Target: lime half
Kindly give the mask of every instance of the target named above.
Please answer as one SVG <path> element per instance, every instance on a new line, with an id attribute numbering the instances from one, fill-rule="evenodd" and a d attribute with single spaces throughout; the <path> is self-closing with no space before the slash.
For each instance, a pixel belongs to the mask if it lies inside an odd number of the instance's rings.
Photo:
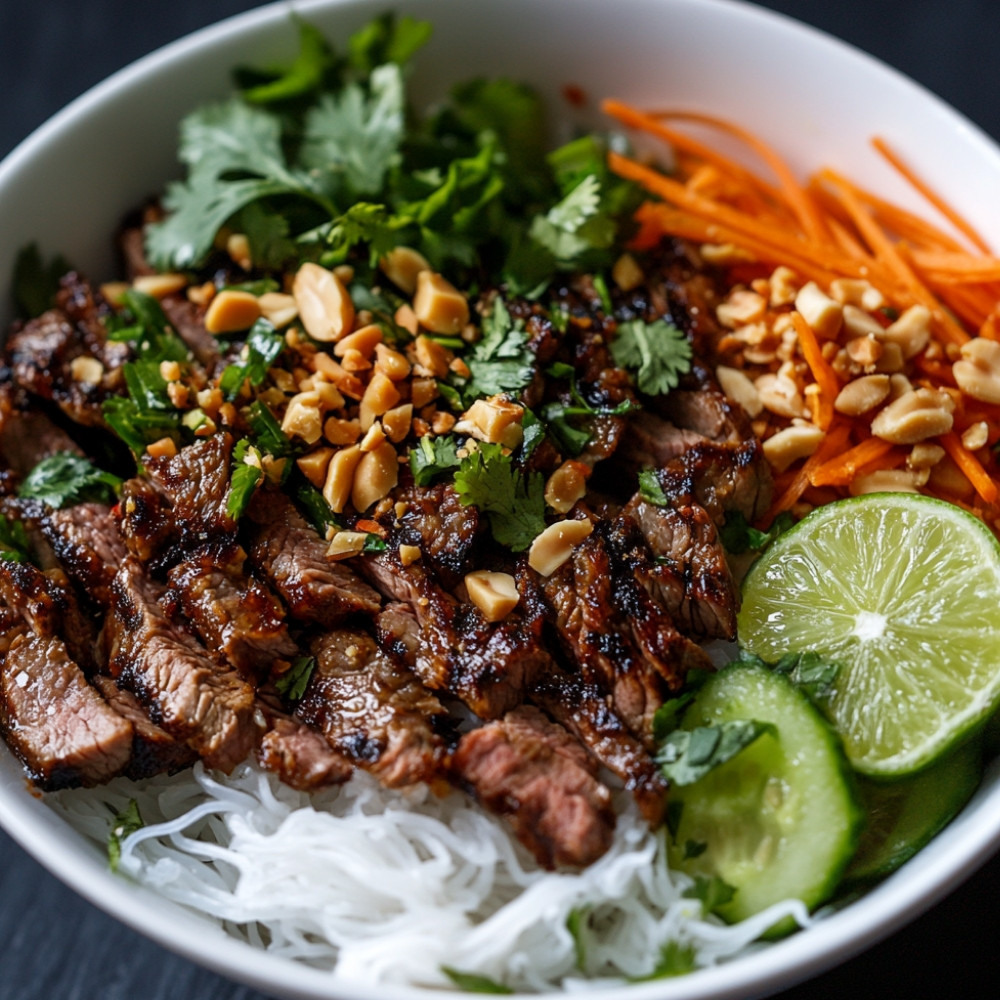
<path id="1" fill-rule="evenodd" d="M 787 652 L 815 651 L 841 667 L 822 707 L 843 740 L 851 765 L 864 774 L 886 777 L 908 774 L 928 765 L 982 722 L 1000 702 L 1000 545 L 983 523 L 954 505 L 913 494 L 887 493 L 848 499 L 817 509 L 774 543 L 752 567 L 745 580 L 738 624 L 740 645 L 766 660 L 775 661 Z"/>

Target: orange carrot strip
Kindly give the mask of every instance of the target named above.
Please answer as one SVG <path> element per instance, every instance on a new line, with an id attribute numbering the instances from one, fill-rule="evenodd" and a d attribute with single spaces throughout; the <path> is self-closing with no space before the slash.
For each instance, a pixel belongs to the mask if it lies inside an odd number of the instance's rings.
<path id="1" fill-rule="evenodd" d="M 939 437 L 940 443 L 955 463 L 972 484 L 978 494 L 985 503 L 992 506 L 1000 499 L 1000 489 L 975 456 L 963 446 L 957 435 L 952 431 Z"/>
<path id="2" fill-rule="evenodd" d="M 942 198 L 895 153 L 881 137 L 874 137 L 871 142 L 877 150 L 903 177 L 980 250 L 987 255 L 990 251 L 989 246 L 967 220 L 956 211 Z"/>
<path id="3" fill-rule="evenodd" d="M 820 243 L 829 242 L 829 236 L 820 214 L 806 192 L 784 160 L 774 149 L 754 134 L 728 121 L 703 113 L 688 111 L 656 111 L 651 117 L 685 120 L 717 128 L 735 137 L 749 146 L 768 164 L 777 177 L 786 200 L 809 238 Z"/>
<path id="4" fill-rule="evenodd" d="M 914 264 L 924 270 L 970 277 L 974 280 L 985 281 L 993 281 L 1000 280 L 1000 258 L 992 256 L 977 257 L 949 252 L 937 252 L 922 250 L 912 250 L 911 255 Z"/>
<path id="5" fill-rule="evenodd" d="M 815 486 L 848 486 L 862 466 L 870 466 L 893 449 L 893 443 L 872 436 L 839 456 L 826 462 L 813 470 L 809 477 L 809 482 Z"/>
<path id="6" fill-rule="evenodd" d="M 834 415 L 834 402 L 840 390 L 839 381 L 833 369 L 823 356 L 821 347 L 814 332 L 798 311 L 793 311 L 791 315 L 802 355 L 808 365 L 819 388 L 818 400 L 817 425 L 824 431 L 828 431 Z"/>
<path id="7" fill-rule="evenodd" d="M 814 454 L 808 458 L 791 483 L 772 504 L 759 523 L 763 527 L 768 527 L 777 515 L 791 508 L 799 499 L 810 484 L 814 471 L 842 451 L 850 438 L 851 426 L 845 423 L 835 423 Z"/>

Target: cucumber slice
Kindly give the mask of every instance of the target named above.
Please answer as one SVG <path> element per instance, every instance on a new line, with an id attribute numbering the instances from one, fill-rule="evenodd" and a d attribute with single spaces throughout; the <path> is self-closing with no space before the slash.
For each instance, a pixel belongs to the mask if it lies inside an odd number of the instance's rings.
<path id="1" fill-rule="evenodd" d="M 855 856 L 845 873 L 845 885 L 854 887 L 888 876 L 923 847 L 954 818 L 971 797 L 981 781 L 983 756 L 981 740 L 965 744 L 917 775 L 889 783 L 860 779 L 858 784 L 862 805 L 869 818 Z"/>
<path id="2" fill-rule="evenodd" d="M 838 737 L 806 697 L 785 677 L 762 667 L 738 663 L 725 667 L 702 687 L 681 721 L 685 729 L 737 720 L 754 720 L 776 726 L 776 735 L 767 733 L 692 784 L 670 788 L 671 834 L 668 840 L 668 858 L 671 866 L 692 876 L 718 877 L 737 890 L 731 900 L 715 910 L 725 921 L 739 921 L 785 899 L 796 898 L 813 908 L 830 897 L 855 851 L 863 817 L 856 801 L 854 786 Z M 793 929 L 783 923 L 771 930 L 771 936 Z"/>

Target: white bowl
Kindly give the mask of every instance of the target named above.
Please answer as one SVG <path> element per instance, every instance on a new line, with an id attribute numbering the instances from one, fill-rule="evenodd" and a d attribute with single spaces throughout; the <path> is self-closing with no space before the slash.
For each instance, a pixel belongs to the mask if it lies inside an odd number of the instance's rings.
<path id="1" fill-rule="evenodd" d="M 992 245 L 1000 247 L 1000 151 L 980 131 L 923 89 L 864 55 L 821 34 L 754 7 L 721 0 L 399 0 L 394 7 L 435 22 L 434 40 L 420 59 L 415 94 L 418 102 L 441 94 L 450 81 L 488 73 L 529 80 L 545 94 L 559 126 L 603 124 L 593 106 L 572 110 L 560 96 L 566 83 L 580 84 L 592 101 L 612 95 L 646 106 L 694 107 L 720 114 L 751 127 L 784 152 L 802 174 L 826 163 L 917 209 L 919 202 L 867 145 L 871 135 L 881 134 L 961 211 L 972 217 Z M 0 164 L 0 276 L 9 275 L 17 249 L 34 239 L 46 253 L 61 252 L 97 280 L 112 277 L 111 235 L 121 216 L 175 174 L 176 121 L 197 103 L 228 93 L 230 66 L 289 58 L 297 45 L 284 2 L 250 12 L 169 46 L 109 79 L 49 121 Z M 895 876 L 847 908 L 760 953 L 679 979 L 598 992 L 604 1000 L 626 996 L 631 1000 L 747 997 L 780 990 L 853 955 L 920 914 L 980 865 L 1000 842 L 1000 767 L 994 761 L 979 792 L 955 822 Z M 29 792 L 17 761 L 0 748 L 0 824 L 50 871 L 102 909 L 169 948 L 234 979 L 280 997 L 379 1000 L 454 997 L 453 992 L 345 985 L 330 976 L 256 951 L 152 893 L 109 874 L 105 858 Z M 293 5 L 331 37 L 344 37 L 384 7 L 369 0 L 316 0 Z"/>

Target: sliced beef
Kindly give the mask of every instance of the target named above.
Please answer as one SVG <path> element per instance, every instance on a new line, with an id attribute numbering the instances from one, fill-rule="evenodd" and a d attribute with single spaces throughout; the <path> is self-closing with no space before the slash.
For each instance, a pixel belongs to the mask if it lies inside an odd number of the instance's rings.
<path id="1" fill-rule="evenodd" d="M 352 776 L 354 769 L 352 762 L 335 751 L 321 734 L 309 725 L 268 708 L 263 712 L 270 728 L 262 738 L 258 753 L 258 759 L 262 767 L 275 774 L 286 784 L 301 791 L 312 791 L 320 788 L 344 783 Z"/>
<path id="2" fill-rule="evenodd" d="M 17 477 L 24 478 L 42 460 L 60 453 L 81 455 L 82 451 L 72 438 L 54 422 L 38 407 L 27 408 L 19 404 L 27 401 L 8 384 L 0 388 L 0 455 Z"/>
<path id="3" fill-rule="evenodd" d="M 423 560 L 431 566 L 447 590 L 453 589 L 472 568 L 472 560 L 480 526 L 480 517 L 476 507 L 463 505 L 452 484 L 444 483 L 426 487 L 411 484 L 393 492 L 395 503 L 402 512 L 398 514 L 393 509 L 381 521 L 389 531 L 392 545 L 405 544 L 420 547 Z"/>
<path id="4" fill-rule="evenodd" d="M 684 455 L 688 450 L 704 442 L 704 438 L 695 431 L 680 428 L 655 413 L 644 411 L 632 416 L 627 425 L 621 449 L 621 455 L 636 468 L 659 468 Z"/>
<path id="5" fill-rule="evenodd" d="M 444 714 L 438 699 L 412 674 L 389 659 L 368 634 L 358 629 L 344 629 L 318 636 L 309 648 L 316 661 L 310 681 L 295 713 L 297 717 L 319 729 L 337 752 L 375 775 L 387 787 L 399 787 L 433 779 L 440 769 L 444 748 L 432 725 L 435 718 Z"/>
<path id="6" fill-rule="evenodd" d="M 197 760 L 197 754 L 185 744 L 176 740 L 149 719 L 142 705 L 134 695 L 118 687 L 112 678 L 98 674 L 90 680 L 93 685 L 112 709 L 132 725 L 132 744 L 130 756 L 123 773 L 134 780 L 145 778 L 162 773 L 173 773 L 191 765 Z"/>
<path id="7" fill-rule="evenodd" d="M 138 477 L 127 480 L 122 486 L 120 506 L 121 515 L 120 532 L 127 550 L 143 564 L 157 565 L 160 553 L 167 553 L 167 559 L 176 540 L 176 529 L 170 514 L 170 506 L 168 500 L 146 480 Z"/>
<path id="8" fill-rule="evenodd" d="M 60 569 L 44 573 L 31 563 L 0 559 L 0 597 L 7 606 L 29 625 L 35 634 L 44 639 L 58 637 L 64 641 L 73 660 L 90 673 L 96 664 L 95 653 L 96 628 L 93 622 L 81 609 L 65 575 Z"/>
<path id="9" fill-rule="evenodd" d="M 641 741 L 650 743 L 652 717 L 664 700 L 680 687 L 688 670 L 694 667 L 707 668 L 711 665 L 701 649 L 678 632 L 665 610 L 649 598 L 628 567 L 621 564 L 605 535 L 605 523 L 600 521 L 590 536 L 577 546 L 570 558 L 550 576 L 542 578 L 523 563 L 518 575 L 522 594 L 538 591 L 549 610 L 549 621 L 566 660 L 575 665 L 583 681 L 609 694 L 614 711 Z"/>
<path id="10" fill-rule="evenodd" d="M 631 733 L 610 705 L 608 696 L 597 687 L 553 665 L 552 669 L 538 679 L 532 691 L 532 699 L 575 736 L 599 762 L 622 781 L 623 786 L 632 793 L 644 818 L 654 827 L 662 822 L 666 805 L 667 784 L 649 752 Z"/>
<path id="11" fill-rule="evenodd" d="M 327 545 L 287 499 L 279 494 L 259 494 L 250 505 L 250 518 L 254 522 L 250 536 L 250 560 L 260 573 L 271 582 L 284 602 L 291 616 L 301 622 L 331 628 L 353 615 L 377 613 L 381 603 L 379 595 L 344 563 L 329 559 L 326 554 Z"/>
<path id="12" fill-rule="evenodd" d="M 561 866 L 583 867 L 597 860 L 610 847 L 615 821 L 608 789 L 596 779 L 594 765 L 584 749 L 565 729 L 550 721 L 537 709 L 525 705 L 463 736 L 451 760 L 456 780 L 488 808 L 507 819 L 516 835 L 543 867 L 551 869 Z"/>
<path id="13" fill-rule="evenodd" d="M 651 597 L 663 606 L 686 633 L 706 638 L 734 639 L 736 632 L 736 616 L 739 606 L 739 590 L 731 571 L 715 525 L 705 509 L 697 504 L 679 504 L 662 507 L 648 501 L 638 494 L 624 508 L 623 515 L 636 525 L 643 539 L 624 537 L 621 554 Z"/>
<path id="14" fill-rule="evenodd" d="M 6 340 L 4 356 L 16 384 L 34 396 L 54 403 L 76 423 L 86 426 L 104 427 L 101 402 L 117 392 L 121 384 L 120 367 L 130 355 L 130 349 L 126 344 L 108 342 L 101 317 L 110 311 L 109 305 L 78 275 L 72 272 L 63 278 L 56 299 L 56 307 L 29 321 L 14 327 Z M 90 369 L 83 377 L 73 363 L 82 357 L 91 360 Z"/>
<path id="15" fill-rule="evenodd" d="M 187 557 L 171 569 L 168 575 L 167 612 L 178 609 L 192 625 L 206 647 L 221 654 L 245 678 L 259 681 L 265 677 L 276 659 L 286 659 L 296 655 L 297 647 L 289 635 L 282 608 L 272 593 L 258 580 L 245 571 L 246 553 L 236 544 L 222 544 L 201 549 Z"/>
<path id="16" fill-rule="evenodd" d="M 162 309 L 178 334 L 190 350 L 197 361 L 209 375 L 214 374 L 220 361 L 219 340 L 205 328 L 204 319 L 206 308 L 195 304 L 182 294 L 166 295 L 160 302 Z"/>
<path id="17" fill-rule="evenodd" d="M 451 692 L 481 718 L 497 718 L 522 702 L 535 675 L 551 661 L 540 640 L 541 621 L 513 613 L 501 622 L 489 623 L 475 606 L 458 601 L 436 584 L 418 563 L 402 568 L 392 554 L 357 559 L 362 571 L 388 599 L 408 606 L 419 631 L 419 641 L 415 641 L 412 623 L 396 609 L 379 620 L 380 637 L 387 647 L 403 654 L 406 663 L 431 690 Z"/>
<path id="18" fill-rule="evenodd" d="M 4 614 L 3 645 L 7 647 L 0 665 L 0 729 L 8 745 L 22 762 L 30 778 L 46 790 L 82 785 L 90 786 L 107 781 L 124 770 L 132 753 L 133 727 L 92 688 L 60 639 L 35 635 L 26 625 L 16 623 L 9 611 Z"/>
<path id="19" fill-rule="evenodd" d="M 107 504 L 87 502 L 60 510 L 47 510 L 40 523 L 41 529 L 60 564 L 96 607 L 106 611 L 111 606 L 111 586 L 116 572 L 126 556 L 126 548 L 116 520 Z"/>
<path id="20" fill-rule="evenodd" d="M 129 555 L 119 569 L 112 588 L 114 612 L 108 619 L 110 654 L 109 669 L 120 685 L 136 695 L 153 720 L 173 736 L 192 747 L 209 765 L 227 771 L 245 758 L 257 741 L 258 731 L 254 721 L 254 691 L 233 669 L 214 661 L 193 637 L 168 619 L 159 603 L 164 589 L 147 578 L 137 561 Z"/>

